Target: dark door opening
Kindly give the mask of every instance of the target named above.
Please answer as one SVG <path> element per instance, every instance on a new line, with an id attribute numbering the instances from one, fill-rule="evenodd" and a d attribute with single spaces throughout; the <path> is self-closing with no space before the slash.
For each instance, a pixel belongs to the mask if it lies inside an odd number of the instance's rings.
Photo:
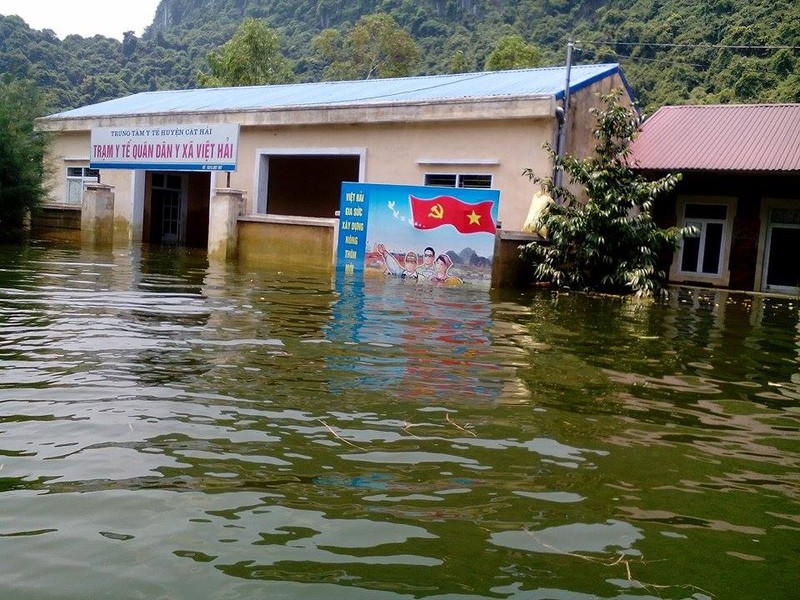
<path id="1" fill-rule="evenodd" d="M 768 287 L 793 288 L 800 287 L 800 264 L 797 260 L 797 251 L 800 246 L 800 228 L 794 227 L 781 227 L 773 224 L 769 238 L 768 261 L 766 283 Z"/>
<path id="2" fill-rule="evenodd" d="M 210 173 L 160 172 L 149 172 L 147 176 L 147 190 L 145 199 L 143 241 L 147 243 L 185 246 L 203 248 L 207 247 L 208 237 L 210 190 Z"/>
<path id="3" fill-rule="evenodd" d="M 152 243 L 177 245 L 181 240 L 181 232 L 183 225 L 182 210 L 184 202 L 184 176 L 179 173 L 160 173 L 153 173 L 150 179 L 150 239 Z"/>
<path id="4" fill-rule="evenodd" d="M 339 195 L 342 181 L 359 181 L 360 156 L 351 155 L 298 155 L 284 156 L 269 156 L 267 195 L 266 209 L 268 214 L 294 216 L 333 218 L 339 207 Z"/>

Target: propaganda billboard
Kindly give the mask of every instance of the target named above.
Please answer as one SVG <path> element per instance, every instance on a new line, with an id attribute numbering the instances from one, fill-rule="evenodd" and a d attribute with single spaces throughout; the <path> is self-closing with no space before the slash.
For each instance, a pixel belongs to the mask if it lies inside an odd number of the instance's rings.
<path id="1" fill-rule="evenodd" d="M 475 285 L 488 287 L 490 283 L 499 205 L 499 190 L 361 183 L 343 183 L 341 189 L 339 230 L 337 252 L 337 269 L 348 275 L 398 277 L 412 282 L 444 285 Z"/>

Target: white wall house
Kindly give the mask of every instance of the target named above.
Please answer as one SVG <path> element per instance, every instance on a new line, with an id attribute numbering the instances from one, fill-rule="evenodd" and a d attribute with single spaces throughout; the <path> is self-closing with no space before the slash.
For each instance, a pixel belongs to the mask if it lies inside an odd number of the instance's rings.
<path id="1" fill-rule="evenodd" d="M 567 77 L 565 67 L 548 68 L 375 80 L 147 92 L 47 116 L 38 121 L 38 129 L 55 134 L 48 160 L 52 175 L 50 203 L 55 206 L 76 206 L 83 183 L 98 180 L 115 188 L 114 230 L 134 242 L 179 243 L 201 247 L 208 241 L 209 199 L 219 187 L 243 190 L 246 200 L 246 213 L 271 218 L 335 218 L 341 181 L 495 188 L 501 191 L 499 218 L 503 230 L 521 230 L 535 187 L 521 174 L 526 167 L 544 176 L 552 169 L 543 145 L 556 143 L 562 119 L 560 115 Z M 90 168 L 90 137 L 93 129 L 112 127 L 157 127 L 220 123 L 239 124 L 236 168 L 233 172 Z M 621 87 L 632 102 L 630 90 L 618 64 L 574 65 L 570 73 L 570 114 L 567 123 L 567 152 L 586 154 L 593 146 L 589 108 L 600 105 L 598 95 Z"/>

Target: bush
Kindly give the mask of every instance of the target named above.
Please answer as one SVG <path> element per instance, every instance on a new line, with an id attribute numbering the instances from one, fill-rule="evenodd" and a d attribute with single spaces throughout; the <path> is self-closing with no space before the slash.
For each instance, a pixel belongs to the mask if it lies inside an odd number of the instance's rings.
<path id="1" fill-rule="evenodd" d="M 523 173 L 542 187 L 543 191 L 556 201 L 544 207 L 537 226 L 547 231 L 548 240 L 544 243 L 531 243 L 522 248 L 522 258 L 533 263 L 535 280 L 558 287 L 651 297 L 665 295 L 666 274 L 659 266 L 659 255 L 666 249 L 675 250 L 682 235 L 688 232 L 677 228 L 661 229 L 652 219 L 652 206 L 657 197 L 669 193 L 680 180 L 680 174 L 670 174 L 656 181 L 648 181 L 631 169 L 628 163 L 630 145 L 639 127 L 638 116 L 633 110 L 620 105 L 620 91 L 601 96 L 606 108 L 590 110 L 598 120 L 592 134 L 598 140 L 594 156 L 582 159 L 567 155 L 560 157 L 548 143 L 546 147 L 554 168 L 568 175 L 571 183 L 581 185 L 588 201 L 581 202 L 565 187 L 554 182 L 552 177 L 538 177 L 529 168 Z"/>

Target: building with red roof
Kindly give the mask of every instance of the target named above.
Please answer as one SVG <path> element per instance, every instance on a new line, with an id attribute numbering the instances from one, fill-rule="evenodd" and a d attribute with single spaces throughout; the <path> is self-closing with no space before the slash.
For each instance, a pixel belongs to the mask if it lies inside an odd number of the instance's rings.
<path id="1" fill-rule="evenodd" d="M 664 225 L 694 226 L 698 233 L 684 240 L 672 259 L 669 276 L 671 282 L 735 289 L 800 294 L 800 261 L 795 253 L 800 249 L 800 104 L 760 104 L 754 105 L 664 106 L 646 120 L 631 148 L 631 164 L 643 173 L 656 177 L 669 172 L 683 174 L 683 179 L 671 197 L 656 208 L 656 218 Z"/>

